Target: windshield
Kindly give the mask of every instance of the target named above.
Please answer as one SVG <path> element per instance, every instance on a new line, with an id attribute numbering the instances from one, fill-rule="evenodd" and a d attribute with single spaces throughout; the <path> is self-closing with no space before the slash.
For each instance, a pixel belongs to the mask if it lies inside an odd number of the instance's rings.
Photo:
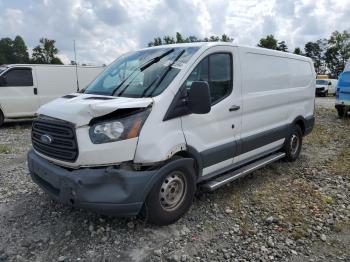
<path id="1" fill-rule="evenodd" d="M 109 66 L 87 87 L 84 93 L 89 94 L 94 94 L 114 96 L 133 97 L 151 97 L 156 96 L 166 89 L 182 68 L 199 48 L 195 47 L 176 48 L 168 47 L 166 48 L 148 49 L 125 54 L 119 58 Z"/>
<path id="2" fill-rule="evenodd" d="M 316 80 L 316 84 L 319 85 L 327 85 L 328 83 L 328 81 L 324 80 Z"/>

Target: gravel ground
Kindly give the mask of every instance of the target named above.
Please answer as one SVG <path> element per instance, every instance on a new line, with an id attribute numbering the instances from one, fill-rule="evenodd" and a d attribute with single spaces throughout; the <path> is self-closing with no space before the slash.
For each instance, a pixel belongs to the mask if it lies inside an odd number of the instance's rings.
<path id="1" fill-rule="evenodd" d="M 332 109 L 335 107 L 335 97 L 333 96 L 329 96 L 327 97 L 316 97 L 316 105 L 319 107 L 325 108 Z"/>
<path id="2" fill-rule="evenodd" d="M 30 122 L 10 123 L 0 130 L 0 261 L 350 261 L 350 135 L 350 121 L 337 119 L 335 110 L 318 107 L 316 125 L 313 133 L 304 139 L 304 146 L 300 159 L 293 163 L 277 162 L 212 193 L 199 193 L 192 207 L 186 216 L 173 225 L 165 227 L 157 227 L 149 225 L 139 218 L 116 218 L 101 216 L 88 211 L 70 208 L 54 202 L 31 182 L 26 165 L 26 153 L 30 146 Z"/>

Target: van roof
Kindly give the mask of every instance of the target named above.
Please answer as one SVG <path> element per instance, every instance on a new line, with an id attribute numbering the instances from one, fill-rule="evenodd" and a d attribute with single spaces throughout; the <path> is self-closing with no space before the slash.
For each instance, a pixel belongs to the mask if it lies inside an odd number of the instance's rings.
<path id="1" fill-rule="evenodd" d="M 173 48 L 190 47 L 209 48 L 215 46 L 229 46 L 247 49 L 251 52 L 256 52 L 273 55 L 292 58 L 300 60 L 309 61 L 311 61 L 311 58 L 287 52 L 284 52 L 265 48 L 257 47 L 242 45 L 235 44 L 230 42 L 195 42 L 193 43 L 185 43 L 173 44 L 156 46 L 139 49 L 140 50 L 152 49 L 163 48 L 167 48 L 175 47 Z"/>

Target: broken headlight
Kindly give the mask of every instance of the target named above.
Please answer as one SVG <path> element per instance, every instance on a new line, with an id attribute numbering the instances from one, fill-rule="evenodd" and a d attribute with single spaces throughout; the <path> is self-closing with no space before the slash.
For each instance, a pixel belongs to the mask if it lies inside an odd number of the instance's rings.
<path id="1" fill-rule="evenodd" d="M 107 120 L 103 122 L 99 122 L 91 126 L 89 132 L 90 138 L 93 144 L 99 144 L 118 141 L 133 138 L 138 136 L 142 127 L 150 112 L 150 108 L 145 110 L 122 118 L 114 119 Z"/>

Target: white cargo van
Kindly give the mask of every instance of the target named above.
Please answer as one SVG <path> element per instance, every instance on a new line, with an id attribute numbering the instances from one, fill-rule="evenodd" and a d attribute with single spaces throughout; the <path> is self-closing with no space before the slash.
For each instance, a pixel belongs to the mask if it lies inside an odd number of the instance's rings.
<path id="1" fill-rule="evenodd" d="M 135 215 L 144 210 L 150 222 L 161 225 L 172 223 L 178 219 L 190 208 L 197 187 L 207 190 L 214 190 L 267 164 L 283 158 L 288 161 L 296 160 L 301 150 L 303 137 L 312 131 L 314 123 L 315 75 L 312 60 L 303 56 L 253 47 L 246 47 L 223 43 L 197 43 L 163 46 L 144 49 L 126 54 L 116 60 L 82 92 L 58 99 L 41 107 L 38 112 L 39 116 L 33 123 L 32 134 L 33 149 L 28 154 L 28 163 L 32 180 L 58 201 L 112 215 Z"/>
<path id="2" fill-rule="evenodd" d="M 6 118 L 10 119 L 13 118 L 32 117 L 40 106 L 50 101 L 63 95 L 77 91 L 77 75 L 81 89 L 91 82 L 104 68 L 92 66 L 78 66 L 76 75 L 76 67 L 69 65 L 16 64 L 0 66 L 0 127 Z"/>
<path id="3" fill-rule="evenodd" d="M 316 79 L 316 95 L 321 96 L 335 95 L 336 93 L 337 79 L 330 79 L 326 78 L 328 79 Z"/>

